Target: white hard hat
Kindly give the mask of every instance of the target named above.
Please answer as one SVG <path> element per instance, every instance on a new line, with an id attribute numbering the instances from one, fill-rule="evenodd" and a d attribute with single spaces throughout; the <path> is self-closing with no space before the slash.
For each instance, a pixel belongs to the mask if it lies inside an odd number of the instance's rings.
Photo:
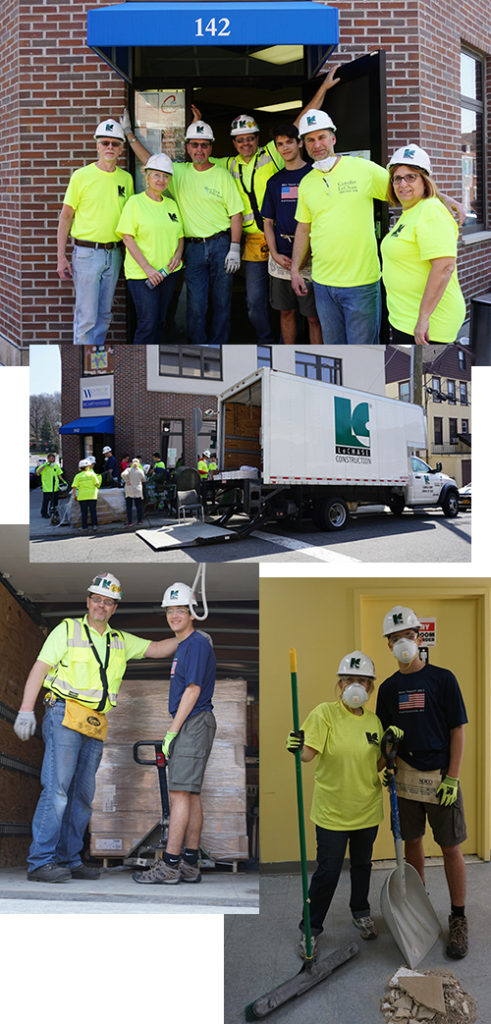
<path id="1" fill-rule="evenodd" d="M 339 665 L 338 671 L 338 675 L 342 675 L 357 676 L 375 678 L 375 668 L 372 659 L 359 650 L 355 650 L 342 658 Z"/>
<path id="2" fill-rule="evenodd" d="M 197 140 L 202 139 L 210 141 L 214 141 L 214 137 L 212 129 L 210 125 L 200 119 L 199 121 L 193 122 L 189 125 L 186 131 L 185 141 Z"/>
<path id="3" fill-rule="evenodd" d="M 208 458 L 211 457 L 211 453 L 210 450 L 206 449 L 203 453 L 204 456 Z"/>
<path id="4" fill-rule="evenodd" d="M 301 137 L 306 135 L 310 132 L 327 128 L 335 132 L 337 128 L 328 114 L 322 110 L 310 109 L 301 117 L 298 127 L 299 134 Z"/>
<path id="5" fill-rule="evenodd" d="M 90 460 L 85 458 L 81 460 L 80 460 L 78 464 L 78 468 L 85 468 L 91 465 Z"/>
<path id="6" fill-rule="evenodd" d="M 102 450 L 102 454 L 112 453 L 112 451 L 111 447 L 107 446 L 104 446 Z"/>
<path id="7" fill-rule="evenodd" d="M 91 582 L 88 588 L 89 592 L 109 597 L 116 601 L 122 600 L 122 588 L 119 580 L 111 573 L 107 572 L 98 573 Z"/>
<path id="8" fill-rule="evenodd" d="M 115 138 L 123 142 L 125 141 L 125 135 L 119 123 L 112 118 L 108 118 L 100 123 L 97 128 L 93 138 L 97 139 L 103 137 L 108 137 Z"/>
<path id="9" fill-rule="evenodd" d="M 95 456 L 91 455 L 86 457 L 86 462 L 91 465 L 95 464 L 96 460 Z"/>
<path id="10" fill-rule="evenodd" d="M 197 607 L 197 600 L 191 588 L 186 584 L 180 582 L 176 582 L 167 588 L 163 596 L 161 607 L 165 608 L 175 606 L 187 606 L 191 614 L 193 613 L 193 605 Z"/>
<path id="11" fill-rule="evenodd" d="M 421 624 L 415 613 L 409 608 L 402 606 L 394 606 L 385 616 L 383 622 L 383 636 L 388 636 L 394 633 L 409 629 L 420 630 Z"/>
<path id="12" fill-rule="evenodd" d="M 145 166 L 145 170 L 157 170 L 173 175 L 173 165 L 171 160 L 164 152 L 156 155 L 150 156 Z"/>
<path id="13" fill-rule="evenodd" d="M 399 148 L 395 151 L 387 166 L 387 170 L 396 165 L 400 165 L 415 166 L 425 170 L 428 174 L 432 174 L 430 159 L 426 151 L 414 144 L 409 144 Z"/>
<path id="14" fill-rule="evenodd" d="M 241 114 L 236 117 L 232 122 L 230 135 L 235 136 L 259 132 L 259 127 L 256 121 L 251 115 Z"/>

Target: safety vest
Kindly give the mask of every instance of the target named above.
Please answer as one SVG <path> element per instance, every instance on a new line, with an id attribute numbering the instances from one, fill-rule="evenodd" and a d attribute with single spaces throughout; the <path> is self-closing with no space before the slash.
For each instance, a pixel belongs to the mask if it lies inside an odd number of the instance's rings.
<path id="1" fill-rule="evenodd" d="M 43 492 L 47 492 L 58 491 L 59 487 L 59 478 L 62 472 L 61 467 L 56 462 L 51 464 L 47 462 L 36 468 L 36 475 L 41 475 L 41 483 Z"/>
<path id="2" fill-rule="evenodd" d="M 103 685 L 99 664 L 94 654 L 87 636 L 82 619 L 65 619 L 67 626 L 67 652 L 46 677 L 43 685 L 57 696 L 73 699 L 86 706 L 105 712 L 116 705 L 118 692 L 125 672 L 127 661 L 125 653 L 125 644 L 122 634 L 112 629 L 107 631 L 109 656 L 106 672 L 107 686 Z M 104 705 L 100 706 L 105 698 Z"/>
<path id="3" fill-rule="evenodd" d="M 200 459 L 197 466 L 199 474 L 202 479 L 206 479 L 208 475 L 208 464 L 204 460 Z"/>
<path id="4" fill-rule="evenodd" d="M 161 461 L 156 462 L 153 467 L 154 470 L 164 470 L 166 469 L 165 462 Z"/>
<path id="5" fill-rule="evenodd" d="M 208 472 L 214 472 L 218 469 L 217 464 L 213 459 L 208 465 Z"/>
<path id="6" fill-rule="evenodd" d="M 254 164 L 251 181 L 251 191 L 246 190 L 243 180 L 243 171 L 244 161 L 238 157 L 232 157 L 228 164 L 228 168 L 235 180 L 244 204 L 243 219 L 242 223 L 244 232 L 263 232 L 263 220 L 260 211 L 268 181 L 279 169 L 270 153 L 267 149 L 260 147 L 253 158 Z M 257 213 L 253 210 L 255 205 Z"/>

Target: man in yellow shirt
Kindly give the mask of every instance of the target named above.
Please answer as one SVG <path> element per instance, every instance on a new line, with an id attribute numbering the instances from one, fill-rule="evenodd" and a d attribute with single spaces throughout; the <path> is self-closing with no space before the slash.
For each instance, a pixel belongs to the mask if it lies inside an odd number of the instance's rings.
<path id="1" fill-rule="evenodd" d="M 58 503 L 58 498 L 59 480 L 62 474 L 61 466 L 55 462 L 55 453 L 48 453 L 47 458 L 47 462 L 43 463 L 36 468 L 36 475 L 40 475 L 43 494 L 43 498 L 41 512 L 41 517 L 49 519 L 48 510 L 49 505 L 51 498 L 55 509 Z"/>
<path id="2" fill-rule="evenodd" d="M 124 134 L 118 122 L 108 118 L 97 126 L 95 136 L 98 158 L 96 162 L 78 169 L 72 174 L 64 199 L 58 227 L 58 275 L 63 282 L 73 278 L 76 297 L 74 315 L 74 344 L 103 346 L 112 319 L 111 308 L 122 261 L 122 244 L 116 230 L 122 209 L 134 190 L 131 175 L 116 166 L 124 147 Z M 75 241 L 71 266 L 65 251 L 69 233 Z"/>
<path id="3" fill-rule="evenodd" d="M 37 729 L 34 706 L 41 687 L 46 689 L 43 731 L 45 750 L 41 777 L 43 788 L 32 823 L 33 838 L 28 859 L 28 881 L 62 882 L 71 878 L 93 880 L 99 876 L 100 870 L 83 864 L 81 858 L 85 829 L 90 821 L 96 774 L 103 752 L 105 712 L 116 706 L 118 693 L 129 659 L 172 657 L 178 647 L 176 637 L 155 642 L 146 640 L 129 633 L 112 629 L 108 624 L 122 598 L 121 584 L 109 571 L 96 575 L 89 585 L 86 601 L 87 613 L 82 619 L 64 619 L 49 634 L 27 678 L 22 703 L 14 724 L 14 731 L 21 740 L 28 741 Z"/>

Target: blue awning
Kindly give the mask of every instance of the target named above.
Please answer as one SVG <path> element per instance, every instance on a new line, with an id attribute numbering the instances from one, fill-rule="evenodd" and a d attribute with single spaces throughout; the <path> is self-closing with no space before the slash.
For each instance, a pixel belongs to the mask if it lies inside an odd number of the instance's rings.
<path id="1" fill-rule="evenodd" d="M 309 0 L 290 0 L 267 2 L 244 2 L 233 0 L 227 3 L 163 2 L 131 2 L 87 11 L 87 40 L 89 47 L 97 51 L 121 47 L 164 46 L 218 46 L 300 44 L 328 44 L 334 47 L 339 42 L 338 10 Z"/>
<path id="2" fill-rule="evenodd" d="M 59 434 L 114 434 L 114 416 L 102 416 L 100 417 L 82 417 L 70 422 L 59 428 Z"/>

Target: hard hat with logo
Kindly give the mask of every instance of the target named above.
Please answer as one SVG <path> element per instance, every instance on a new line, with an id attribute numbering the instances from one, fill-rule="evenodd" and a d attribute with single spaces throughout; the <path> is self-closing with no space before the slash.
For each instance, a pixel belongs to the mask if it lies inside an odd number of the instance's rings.
<path id="1" fill-rule="evenodd" d="M 387 166 L 388 170 L 397 165 L 417 166 L 430 174 L 432 173 L 430 159 L 426 151 L 414 144 L 409 144 L 399 148 L 395 151 Z"/>
<path id="2" fill-rule="evenodd" d="M 244 134 L 256 133 L 260 130 L 258 125 L 254 118 L 250 115 L 241 114 L 234 119 L 231 125 L 231 130 L 230 134 L 232 137 Z"/>
<path id="3" fill-rule="evenodd" d="M 383 622 L 383 636 L 388 636 L 394 633 L 409 629 L 413 629 L 419 631 L 421 624 L 415 613 L 409 608 L 402 606 L 394 606 L 385 616 Z"/>
<path id="4" fill-rule="evenodd" d="M 86 468 L 91 465 L 91 463 L 88 458 L 83 458 L 85 459 L 80 460 L 78 464 L 78 469 Z"/>
<path id="5" fill-rule="evenodd" d="M 207 449 L 203 452 L 203 456 L 209 458 L 211 457 L 211 453 L 210 450 Z"/>
<path id="6" fill-rule="evenodd" d="M 186 131 L 185 141 L 196 141 L 201 140 L 214 141 L 214 137 L 212 129 L 210 125 L 200 119 L 199 121 L 193 122 L 189 125 Z"/>
<path id="7" fill-rule="evenodd" d="M 191 587 L 181 582 L 176 582 L 167 588 L 163 596 L 161 607 L 166 608 L 174 606 L 187 606 L 191 614 L 193 614 L 193 606 L 197 606 L 197 601 Z"/>
<path id="8" fill-rule="evenodd" d="M 299 135 L 302 137 L 311 132 L 327 128 L 334 132 L 336 131 L 336 127 L 328 114 L 322 110 L 310 109 L 301 118 L 298 127 Z"/>
<path id="9" fill-rule="evenodd" d="M 173 174 L 173 165 L 171 160 L 165 153 L 161 153 L 149 157 L 143 170 L 156 170 L 164 172 L 171 175 Z"/>
<path id="10" fill-rule="evenodd" d="M 91 455 L 86 457 L 86 462 L 90 465 L 91 465 L 95 464 L 96 460 L 95 456 Z"/>
<path id="11" fill-rule="evenodd" d="M 372 659 L 359 650 L 355 650 L 342 658 L 339 665 L 338 671 L 338 675 L 343 675 L 367 677 L 375 679 L 375 668 Z"/>
<path id="12" fill-rule="evenodd" d="M 111 137 L 123 142 L 125 141 L 125 136 L 120 124 L 112 118 L 108 118 L 100 123 L 95 131 L 94 138 L 96 139 L 104 137 Z"/>
<path id="13" fill-rule="evenodd" d="M 107 446 L 104 446 L 102 450 L 102 454 L 105 454 L 112 453 L 112 451 L 111 447 Z"/>
<path id="14" fill-rule="evenodd" d="M 98 573 L 91 582 L 88 588 L 89 592 L 108 597 L 119 602 L 122 598 L 122 588 L 119 580 L 111 573 L 107 572 Z"/>

